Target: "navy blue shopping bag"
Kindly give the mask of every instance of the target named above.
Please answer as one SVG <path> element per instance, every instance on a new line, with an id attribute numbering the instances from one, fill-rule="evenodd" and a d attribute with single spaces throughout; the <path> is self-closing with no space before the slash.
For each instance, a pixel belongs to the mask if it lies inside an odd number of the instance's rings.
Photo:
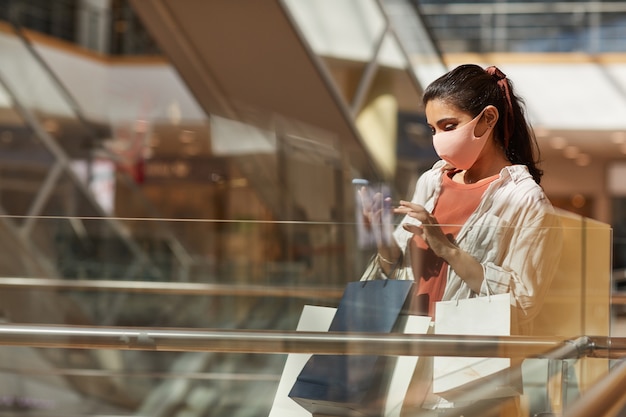
<path id="1" fill-rule="evenodd" d="M 313 414 L 344 416 L 381 416 L 384 409 L 384 401 L 391 371 L 395 363 L 395 357 L 380 355 L 313 355 L 305 365 L 288 396 Z M 414 282 L 410 280 L 380 280 L 351 282 L 347 285 L 328 331 L 389 333 L 393 331 L 410 300 L 410 294 Z"/>

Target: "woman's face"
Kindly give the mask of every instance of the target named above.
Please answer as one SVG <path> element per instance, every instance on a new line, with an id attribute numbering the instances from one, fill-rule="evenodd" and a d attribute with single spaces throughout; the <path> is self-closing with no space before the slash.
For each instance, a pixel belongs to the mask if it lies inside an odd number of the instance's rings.
<path id="1" fill-rule="evenodd" d="M 445 101 L 438 99 L 434 99 L 427 102 L 425 109 L 427 123 L 433 135 L 442 132 L 451 131 L 458 128 L 473 120 L 474 116 L 466 112 L 462 111 L 455 106 Z M 475 129 L 476 136 L 481 136 L 487 130 L 487 124 L 483 116 Z"/>
<path id="2" fill-rule="evenodd" d="M 454 130 L 472 120 L 473 118 L 470 114 L 461 111 L 455 106 L 439 99 L 434 99 L 426 103 L 425 111 L 427 122 L 432 134 Z"/>

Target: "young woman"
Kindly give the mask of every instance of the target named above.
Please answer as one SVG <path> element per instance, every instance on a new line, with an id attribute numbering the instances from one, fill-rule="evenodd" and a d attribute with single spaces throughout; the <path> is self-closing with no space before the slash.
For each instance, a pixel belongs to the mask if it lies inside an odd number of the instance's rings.
<path id="1" fill-rule="evenodd" d="M 433 145 L 441 159 L 418 179 L 412 201 L 401 201 L 394 213 L 405 215 L 389 243 L 378 242 L 378 265 L 388 275 L 402 271 L 396 276 L 417 281 L 417 291 L 412 305 L 413 313 L 434 316 L 436 302 L 510 292 L 517 328 L 512 329 L 513 334 L 531 334 L 533 320 L 539 311 L 558 264 L 562 242 L 560 222 L 539 184 L 543 173 L 538 166 L 538 147 L 533 133 L 525 117 L 522 100 L 515 95 L 511 81 L 496 67 L 483 68 L 476 65 L 461 65 L 432 82 L 425 90 L 423 100 L 428 124 L 433 134 Z M 404 405 L 410 409 L 414 407 L 429 408 L 436 416 L 438 407 L 447 402 L 429 392 L 427 370 L 417 369 Z M 381 225 L 381 211 L 373 209 L 365 213 L 372 225 Z M 501 408 L 492 415 L 516 416 L 520 409 L 512 402 L 512 408 Z M 425 361 L 420 361 L 422 369 L 427 366 Z M 483 409 L 476 415 L 485 416 Z"/>
<path id="2" fill-rule="evenodd" d="M 460 299 L 503 293 L 511 293 L 516 334 L 531 334 L 533 320 L 539 311 L 557 266 L 562 242 L 560 222 L 539 184 L 542 174 L 538 166 L 538 150 L 536 140 L 524 114 L 521 99 L 515 95 L 510 80 L 496 67 L 483 68 L 476 65 L 462 65 L 441 76 L 426 88 L 423 98 L 427 122 L 433 134 L 433 145 L 441 159 L 419 178 L 411 201 L 401 201 L 395 212 L 405 216 L 391 239 L 382 239 L 378 245 L 378 264 L 385 274 L 416 281 L 417 289 L 412 308 L 414 313 L 435 316 L 436 301 Z M 432 362 L 421 360 L 405 401 L 405 409 L 422 408 L 421 415 L 435 415 L 452 404 L 430 392 Z M 520 411 L 518 399 L 513 397 L 515 401 L 475 399 L 479 409 L 477 416 L 518 416 Z M 380 210 L 371 210 L 365 213 L 372 225 L 380 225 Z M 492 406 L 493 413 L 489 414 L 482 406 Z"/>
<path id="3" fill-rule="evenodd" d="M 378 261 L 384 272 L 389 273 L 394 266 L 403 265 L 407 270 L 405 275 L 418 283 L 416 311 L 433 316 L 435 303 L 439 301 L 510 292 L 514 297 L 519 334 L 528 334 L 556 268 L 561 245 L 561 231 L 558 218 L 539 184 L 543 172 L 537 167 L 538 153 L 536 141 L 524 114 L 521 101 L 514 93 L 512 83 L 496 66 L 484 69 L 476 65 L 461 65 L 432 82 L 426 89 L 423 98 L 427 122 L 433 134 L 433 144 L 441 160 L 419 178 L 411 201 L 401 201 L 395 212 L 406 215 L 394 235 L 394 245 L 378 245 Z"/>

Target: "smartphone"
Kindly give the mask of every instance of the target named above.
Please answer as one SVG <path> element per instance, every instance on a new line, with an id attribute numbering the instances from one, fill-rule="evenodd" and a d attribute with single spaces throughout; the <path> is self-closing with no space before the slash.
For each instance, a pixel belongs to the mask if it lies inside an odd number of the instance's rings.
<path id="1" fill-rule="evenodd" d="M 377 248 L 378 241 L 387 246 L 391 245 L 393 237 L 393 209 L 391 199 L 390 187 L 386 184 L 380 183 L 372 185 L 367 179 L 356 178 L 352 180 L 355 193 L 355 209 L 357 244 L 362 249 L 368 249 Z"/>

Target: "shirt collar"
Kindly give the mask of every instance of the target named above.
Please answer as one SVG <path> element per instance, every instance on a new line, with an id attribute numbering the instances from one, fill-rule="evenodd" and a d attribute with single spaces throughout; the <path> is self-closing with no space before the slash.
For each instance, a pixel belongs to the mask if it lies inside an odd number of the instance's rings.
<path id="1" fill-rule="evenodd" d="M 502 178 L 510 177 L 514 183 L 518 183 L 523 180 L 527 179 L 530 175 L 527 167 L 524 165 L 517 164 L 519 165 L 510 165 L 503 168 L 500 173 Z"/>

